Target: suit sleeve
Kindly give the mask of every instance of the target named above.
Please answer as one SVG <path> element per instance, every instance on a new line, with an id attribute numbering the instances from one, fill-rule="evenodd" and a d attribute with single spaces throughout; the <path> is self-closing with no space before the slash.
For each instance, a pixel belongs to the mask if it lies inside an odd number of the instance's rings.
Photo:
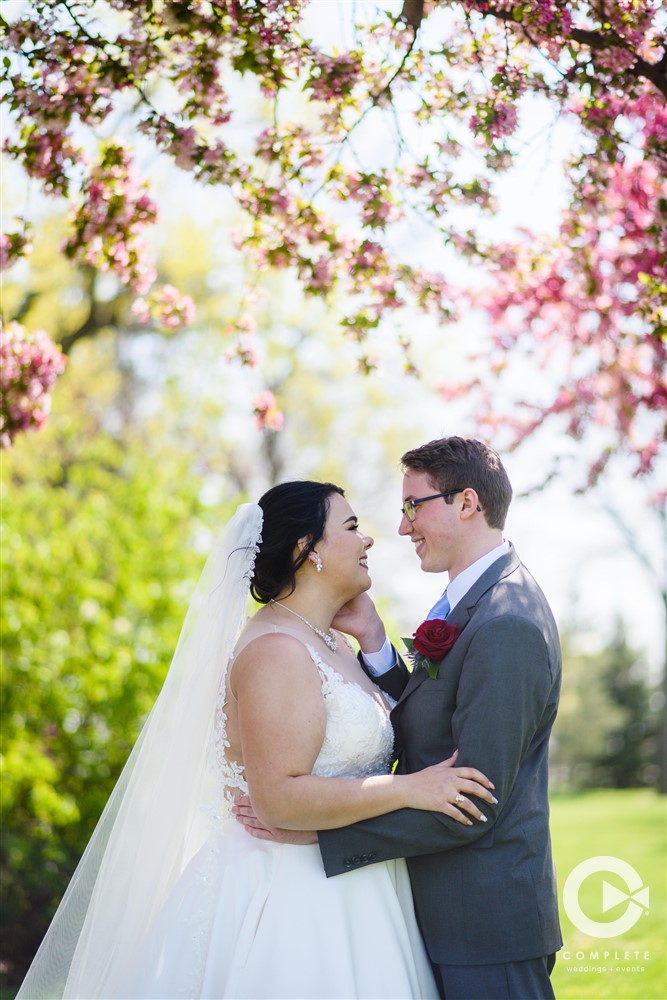
<path id="1" fill-rule="evenodd" d="M 395 657 L 395 665 L 380 675 L 376 675 L 370 672 L 360 651 L 358 655 L 359 663 L 366 674 L 380 689 L 388 694 L 396 701 L 400 698 L 406 685 L 410 675 L 406 666 L 394 647 L 392 646 Z"/>
<path id="2" fill-rule="evenodd" d="M 404 809 L 336 830 L 321 831 L 318 836 L 326 874 L 331 876 L 380 861 L 446 851 L 473 843 L 488 833 L 511 797 L 522 763 L 545 723 L 553 682 L 547 645 L 539 629 L 531 621 L 513 616 L 504 616 L 484 623 L 474 635 L 465 656 L 451 725 L 454 745 L 459 748 L 458 766 L 475 766 L 493 780 L 498 806 L 483 802 L 477 803 L 488 818 L 488 823 L 477 822 L 467 827 L 440 813 Z"/>

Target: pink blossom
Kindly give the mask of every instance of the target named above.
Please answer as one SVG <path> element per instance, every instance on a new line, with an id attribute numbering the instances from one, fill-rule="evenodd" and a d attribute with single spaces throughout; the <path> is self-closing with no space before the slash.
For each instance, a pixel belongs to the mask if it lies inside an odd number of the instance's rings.
<path id="1" fill-rule="evenodd" d="M 50 395 L 57 378 L 65 370 L 66 358 L 56 347 L 44 331 L 28 332 L 18 323 L 12 322 L 5 325 L 0 324 L 0 442 L 3 447 L 9 447 L 18 433 L 30 429 L 39 429 L 44 425 L 50 410 Z"/>
<path id="2" fill-rule="evenodd" d="M 518 119 L 516 106 L 500 100 L 495 100 L 485 104 L 478 105 L 477 114 L 472 116 L 469 120 L 469 125 L 474 134 L 485 133 L 491 140 L 513 133 L 516 128 Z"/>
<path id="3" fill-rule="evenodd" d="M 254 399 L 254 411 L 257 427 L 263 431 L 278 431 L 282 430 L 284 423 L 284 415 L 278 408 L 274 394 L 267 389 Z"/>
<path id="4" fill-rule="evenodd" d="M 171 330 L 192 317 L 192 301 L 169 289 L 148 294 L 156 273 L 143 237 L 158 213 L 149 192 L 118 143 L 106 143 L 91 164 L 74 140 L 91 149 L 111 108 L 137 107 L 143 137 L 201 183 L 224 186 L 244 211 L 243 224 L 234 238 L 252 272 L 291 268 L 307 293 L 326 296 L 334 287 L 352 303 L 340 328 L 360 342 L 397 308 L 410 304 L 446 323 L 456 316 L 459 300 L 474 301 L 492 321 L 487 353 L 479 363 L 492 381 L 511 368 L 517 351 L 542 367 L 562 363 L 566 399 L 534 399 L 528 382 L 521 402 L 503 422 L 483 397 L 479 426 L 507 431 L 519 442 L 550 419 L 580 437 L 592 424 L 609 445 L 634 455 L 640 469 L 651 459 L 651 436 L 660 430 L 656 388 L 664 356 L 658 332 L 663 327 L 667 217 L 664 177 L 667 110 L 653 77 L 663 62 L 660 9 L 655 0 L 613 0 L 597 5 L 554 0 L 464 0 L 444 6 L 429 0 L 420 6 L 420 27 L 385 12 L 355 27 L 353 46 L 336 52 L 308 37 L 299 25 L 303 0 L 193 0 L 180 4 L 143 4 L 122 0 L 77 5 L 76 16 L 59 0 L 18 15 L 6 33 L 9 59 L 5 75 L 10 132 L 4 148 L 48 194 L 70 197 L 74 205 L 65 251 L 69 257 L 115 275 L 143 297 L 133 314 Z M 573 158 L 563 166 L 572 197 L 554 240 L 518 234 L 515 243 L 488 244 L 478 210 L 495 211 L 493 183 L 522 149 L 513 137 L 523 105 L 536 97 L 550 101 L 549 121 L 563 114 L 573 126 Z M 414 242 L 393 224 L 414 212 L 494 285 L 484 291 L 451 286 L 444 276 L 411 266 Z M 236 73 L 252 76 L 269 104 L 270 128 L 230 102 L 226 89 Z M 0 263 L 7 266 L 25 252 L 19 233 L 0 242 Z M 300 87 L 310 104 L 301 120 L 290 119 L 304 110 L 294 96 Z M 251 348 L 240 340 L 235 357 L 249 363 Z M 345 202 L 343 211 L 329 211 L 337 199 Z"/>
<path id="5" fill-rule="evenodd" d="M 242 332 L 239 336 L 233 351 L 229 352 L 225 355 L 228 361 L 239 360 L 243 366 L 253 368 L 257 366 L 258 362 L 258 357 L 256 348 L 253 339 Z"/>
<path id="6" fill-rule="evenodd" d="M 334 57 L 316 51 L 313 61 L 313 70 L 306 86 L 310 89 L 315 99 L 325 102 L 335 102 L 351 94 L 355 85 L 361 78 L 360 60 L 355 53 L 347 53 Z"/>
<path id="7" fill-rule="evenodd" d="M 254 332 L 257 326 L 255 318 L 250 313 L 244 312 L 236 319 L 235 325 L 237 329 L 246 332 Z"/>
<path id="8" fill-rule="evenodd" d="M 0 234 L 0 270 L 6 270 L 23 257 L 29 256 L 32 250 L 32 245 L 29 239 L 27 227 L 21 232 Z"/>
<path id="9" fill-rule="evenodd" d="M 84 198 L 70 215 L 71 234 L 64 246 L 66 254 L 73 259 L 84 261 L 103 270 L 112 270 L 123 283 L 129 284 L 140 293 L 146 291 L 155 278 L 155 270 L 148 257 L 146 244 L 139 235 L 145 226 L 157 218 L 157 208 L 147 194 L 147 183 L 139 184 L 135 174 L 129 149 L 118 143 L 108 143 L 102 150 L 99 162 L 91 171 L 89 180 L 84 186 Z"/>
<path id="10" fill-rule="evenodd" d="M 132 304 L 131 309 L 132 312 L 141 324 L 149 324 L 151 316 L 149 303 L 144 298 L 136 298 Z"/>
<path id="11" fill-rule="evenodd" d="M 330 258 L 321 258 L 312 264 L 311 274 L 306 286 L 307 291 L 313 293 L 321 291 L 326 291 L 331 288 L 335 271 L 335 262 Z"/>
<path id="12" fill-rule="evenodd" d="M 156 324 L 168 330 L 174 330 L 191 325 L 195 317 L 195 306 L 191 297 L 180 293 L 173 285 L 167 284 L 152 292 L 144 306 L 139 306 L 140 314 L 144 316 L 147 314 Z"/>

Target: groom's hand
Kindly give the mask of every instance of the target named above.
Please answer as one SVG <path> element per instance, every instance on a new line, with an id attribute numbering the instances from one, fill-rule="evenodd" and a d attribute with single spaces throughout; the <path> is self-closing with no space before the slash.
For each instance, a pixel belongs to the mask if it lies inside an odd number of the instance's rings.
<path id="1" fill-rule="evenodd" d="M 386 636 L 385 628 L 372 600 L 367 593 L 362 593 L 343 606 L 337 613 L 332 622 L 333 628 L 352 636 L 357 640 L 363 653 L 374 653 L 379 651 L 385 642 Z"/>
<path id="2" fill-rule="evenodd" d="M 244 827 L 249 834 L 257 838 L 276 842 L 297 845 L 304 845 L 317 843 L 317 834 L 313 831 L 298 831 L 267 827 L 258 819 L 253 810 L 249 796 L 237 795 L 231 810 L 235 817 Z"/>

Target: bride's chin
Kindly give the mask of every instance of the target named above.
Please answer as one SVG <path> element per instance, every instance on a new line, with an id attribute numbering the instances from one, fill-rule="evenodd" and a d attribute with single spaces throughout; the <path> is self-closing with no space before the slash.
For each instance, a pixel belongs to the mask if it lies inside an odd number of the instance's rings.
<path id="1" fill-rule="evenodd" d="M 350 601 L 369 590 L 373 584 L 369 576 L 365 581 L 359 583 L 354 589 L 350 588 L 350 592 L 346 599 L 346 603 Z"/>

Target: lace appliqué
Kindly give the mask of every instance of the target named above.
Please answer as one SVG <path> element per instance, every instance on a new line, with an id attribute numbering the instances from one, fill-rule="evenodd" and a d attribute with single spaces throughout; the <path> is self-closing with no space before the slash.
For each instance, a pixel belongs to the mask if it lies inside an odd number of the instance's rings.
<path id="1" fill-rule="evenodd" d="M 249 794 L 243 766 L 239 763 L 229 759 L 226 752 L 231 747 L 227 735 L 227 716 L 225 710 L 227 698 L 227 677 L 233 654 L 232 650 L 226 663 L 218 690 L 216 701 L 212 743 L 211 763 L 214 773 L 213 783 L 214 789 L 207 811 L 214 821 L 220 822 L 230 818 L 235 791 L 239 791 L 243 794 Z M 261 541 L 261 534 L 252 548 L 245 577 L 249 582 L 253 574 L 255 558 Z"/>
<path id="2" fill-rule="evenodd" d="M 225 711 L 226 697 L 226 684 L 223 684 L 219 692 L 216 707 L 214 735 L 214 748 L 215 762 L 222 805 L 223 816 L 228 816 L 234 797 L 234 792 L 239 791 L 243 794 L 248 794 L 248 788 L 243 765 L 238 762 L 229 759 L 226 752 L 230 747 L 230 743 L 227 737 L 227 716 Z"/>
<path id="3" fill-rule="evenodd" d="M 327 718 L 324 741 L 312 770 L 313 774 L 318 776 L 355 778 L 390 773 L 393 759 L 394 736 L 392 727 L 386 712 L 374 697 L 357 684 L 349 681 L 324 661 L 316 649 L 308 645 L 308 650 L 320 674 Z"/>
<path id="4" fill-rule="evenodd" d="M 227 687 L 226 680 L 233 653 L 226 667 L 216 700 L 212 761 L 215 772 L 215 795 L 218 813 L 212 817 L 218 821 L 223 821 L 231 817 L 231 808 L 236 792 L 247 795 L 248 789 L 244 768 L 242 764 L 229 758 L 227 754 L 231 744 L 227 736 L 227 716 L 225 709 L 227 698 Z"/>

